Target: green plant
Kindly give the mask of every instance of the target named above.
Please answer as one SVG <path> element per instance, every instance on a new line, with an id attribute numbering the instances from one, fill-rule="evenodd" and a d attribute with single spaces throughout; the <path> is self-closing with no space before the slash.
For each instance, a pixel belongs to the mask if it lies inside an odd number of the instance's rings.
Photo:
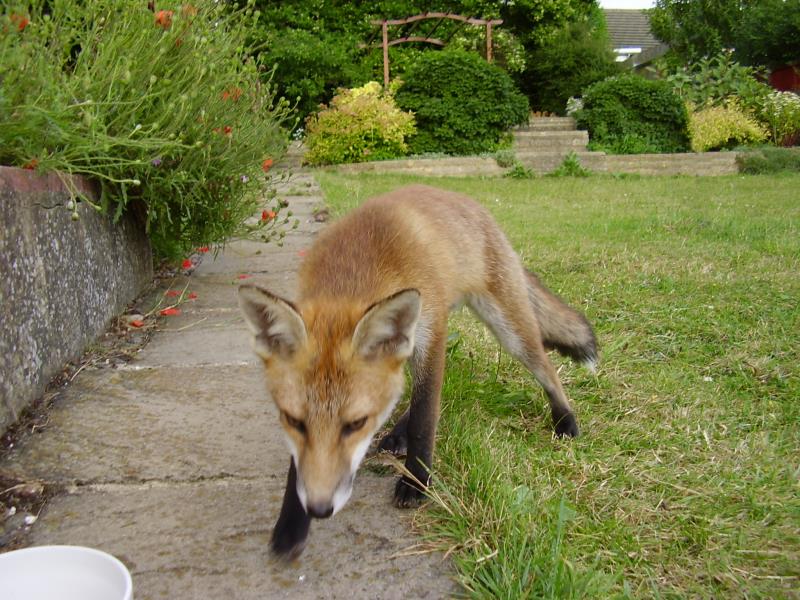
<path id="1" fill-rule="evenodd" d="M 775 91 L 765 97 L 758 110 L 758 116 L 767 125 L 773 142 L 777 145 L 789 146 L 797 144 L 800 140 L 800 95 L 790 92 L 781 92 Z"/>
<path id="2" fill-rule="evenodd" d="M 758 0 L 757 2 L 743 3 L 743 11 L 735 29 L 735 53 L 738 60 L 751 65 L 765 65 L 771 67 L 794 63 L 800 56 L 800 0 Z"/>
<path id="3" fill-rule="evenodd" d="M 535 177 L 534 172 L 516 159 L 504 176 L 513 179 L 531 179 Z"/>
<path id="4" fill-rule="evenodd" d="M 732 59 L 730 53 L 724 52 L 709 58 L 705 57 L 687 66 L 679 68 L 666 77 L 677 94 L 686 101 L 700 107 L 713 104 L 720 104 L 731 98 L 736 98 L 744 108 L 750 111 L 757 111 L 772 89 L 758 79 L 763 73 L 754 68 L 742 65 Z"/>
<path id="5" fill-rule="evenodd" d="M 685 105 L 679 96 L 673 92 L 671 85 L 665 81 L 650 81 L 634 75 L 620 75 L 594 84 L 585 91 L 583 97 L 583 108 L 575 114 L 578 126 L 589 131 L 592 148 L 615 153 L 666 152 L 680 152 L 688 149 L 689 143 L 687 131 L 688 117 Z"/>
<path id="6" fill-rule="evenodd" d="M 260 207 L 266 172 L 285 150 L 285 134 L 280 125 L 290 117 L 288 108 L 261 79 L 266 67 L 249 57 L 248 35 L 255 16 L 250 8 L 229 10 L 219 3 L 196 8 L 188 4 L 154 14 L 139 0 L 60 0 L 52 3 L 39 0 L 1 15 L 0 55 L 0 163 L 92 176 L 103 186 L 99 208 L 117 218 L 129 208 L 141 209 L 157 254 L 173 257 L 199 245 L 220 244 L 232 236 L 276 233 L 277 216 L 252 227 L 245 222 Z M 9 28 L 20 13 L 29 21 L 24 28 Z"/>
<path id="7" fill-rule="evenodd" d="M 712 106 L 691 111 L 689 117 L 689 133 L 691 141 L 691 149 L 695 152 L 703 152 L 711 150 L 729 149 L 736 146 L 763 142 L 767 137 L 767 133 L 761 125 L 751 116 L 740 108 L 737 103 L 732 101 L 723 106 Z"/>
<path id="8" fill-rule="evenodd" d="M 575 152 L 570 152 L 564 159 L 560 166 L 548 175 L 555 177 L 587 177 L 592 174 L 590 171 L 582 166 Z"/>
<path id="9" fill-rule="evenodd" d="M 741 172 L 749 174 L 800 173 L 800 149 L 786 148 L 763 147 L 758 149 L 750 149 L 737 153 L 737 162 Z"/>
<path id="10" fill-rule="evenodd" d="M 505 133 L 512 126 L 524 122 L 528 117 L 528 104 L 526 98 L 515 89 L 512 80 L 502 69 L 485 61 L 478 55 L 457 51 L 426 52 L 406 75 L 396 95 L 397 104 L 403 109 L 414 113 L 418 131 L 408 142 L 413 153 L 440 152 L 457 155 L 491 152 L 498 148 Z"/>
<path id="11" fill-rule="evenodd" d="M 306 162 L 313 165 L 347 163 L 394 158 L 404 155 L 407 150 L 405 139 L 415 132 L 413 115 L 398 109 L 391 95 L 383 92 L 381 84 L 371 82 L 361 87 L 342 91 L 334 97 L 329 108 L 323 109 L 320 113 L 310 116 L 306 123 L 306 144 L 308 149 L 305 158 Z"/>

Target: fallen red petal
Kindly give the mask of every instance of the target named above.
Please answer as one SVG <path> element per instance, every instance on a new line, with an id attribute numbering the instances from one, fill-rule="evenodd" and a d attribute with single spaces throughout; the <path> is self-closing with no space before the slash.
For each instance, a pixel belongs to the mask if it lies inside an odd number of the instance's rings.
<path id="1" fill-rule="evenodd" d="M 144 321 L 140 320 L 133 320 L 128 323 L 131 327 L 139 328 L 145 325 Z"/>
<path id="2" fill-rule="evenodd" d="M 245 279 L 252 277 L 252 275 L 246 274 L 240 274 L 239 276 L 238 274 L 238 279 L 242 280 Z"/>
<path id="3" fill-rule="evenodd" d="M 208 246 L 205 246 L 197 248 L 197 251 L 201 253 L 207 253 L 209 252 L 209 248 Z"/>
<path id="4" fill-rule="evenodd" d="M 188 295 L 188 299 L 192 300 L 197 299 L 198 295 L 194 292 L 192 292 Z"/>
<path id="5" fill-rule="evenodd" d="M 176 316 L 181 314 L 181 313 L 180 309 L 172 307 L 161 310 L 159 314 L 163 316 Z"/>
<path id="6" fill-rule="evenodd" d="M 176 290 L 168 290 L 165 294 L 166 296 L 171 297 L 176 297 L 180 295 L 180 294 L 181 293 Z"/>

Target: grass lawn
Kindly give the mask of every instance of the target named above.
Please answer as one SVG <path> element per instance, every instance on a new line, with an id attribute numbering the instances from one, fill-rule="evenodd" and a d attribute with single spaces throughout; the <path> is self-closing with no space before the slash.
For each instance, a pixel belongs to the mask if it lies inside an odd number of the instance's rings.
<path id="1" fill-rule="evenodd" d="M 319 173 L 329 205 L 341 213 L 370 196 L 406 183 L 423 182 L 469 194 L 491 209 L 527 265 L 568 302 L 584 311 L 595 327 L 601 347 L 601 364 L 597 375 L 552 355 L 582 427 L 582 437 L 567 442 L 552 439 L 545 397 L 533 378 L 508 356 L 467 312 L 455 313 L 437 448 L 434 489 L 442 498 L 417 514 L 421 532 L 452 555 L 467 596 L 486 598 L 654 597 L 659 598 L 800 598 L 800 175 L 767 176 L 619 178 L 451 179 Z"/>

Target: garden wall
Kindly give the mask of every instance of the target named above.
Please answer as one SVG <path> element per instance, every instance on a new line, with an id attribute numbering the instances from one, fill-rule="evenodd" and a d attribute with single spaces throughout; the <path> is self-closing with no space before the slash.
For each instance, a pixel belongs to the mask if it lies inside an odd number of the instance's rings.
<path id="1" fill-rule="evenodd" d="M 73 221 L 65 205 L 71 198 L 57 174 L 38 175 L 31 171 L 0 166 L 0 433 L 15 422 L 24 408 L 40 397 L 49 381 L 62 369 L 65 363 L 78 357 L 89 343 L 105 330 L 110 320 L 124 309 L 152 279 L 152 252 L 143 226 L 129 213 L 116 224 L 83 202 L 78 205 L 79 220 Z M 96 189 L 85 180 L 74 178 L 75 186 L 89 197 L 97 199 Z"/>

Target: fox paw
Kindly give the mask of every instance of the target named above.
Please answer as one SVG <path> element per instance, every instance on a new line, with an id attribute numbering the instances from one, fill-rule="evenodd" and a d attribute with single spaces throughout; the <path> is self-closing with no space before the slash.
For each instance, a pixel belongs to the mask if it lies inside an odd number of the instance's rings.
<path id="1" fill-rule="evenodd" d="M 575 416 L 571 413 L 566 413 L 561 418 L 556 421 L 554 429 L 557 437 L 577 437 L 579 434 L 579 428 Z"/>
<path id="2" fill-rule="evenodd" d="M 279 521 L 276 525 L 271 538 L 271 547 L 272 553 L 277 557 L 289 561 L 296 559 L 303 551 L 305 547 L 308 535 L 310 523 L 310 519 L 304 519 L 300 518 L 299 520 L 288 520 L 284 522 Z"/>
<path id="3" fill-rule="evenodd" d="M 394 430 L 393 430 L 381 440 L 378 446 L 378 450 L 388 452 L 396 456 L 403 456 L 407 454 L 408 442 L 405 432 L 401 434 L 396 434 Z"/>
<path id="4" fill-rule="evenodd" d="M 419 484 L 405 477 L 401 477 L 397 482 L 394 495 L 394 503 L 397 508 L 413 508 L 418 506 L 426 500 L 426 496 L 423 490 L 419 488 Z"/>
<path id="5" fill-rule="evenodd" d="M 378 451 L 385 451 L 397 456 L 403 456 L 407 454 L 408 444 L 407 428 L 408 416 L 407 411 L 398 421 L 393 428 L 380 442 L 378 446 Z"/>

